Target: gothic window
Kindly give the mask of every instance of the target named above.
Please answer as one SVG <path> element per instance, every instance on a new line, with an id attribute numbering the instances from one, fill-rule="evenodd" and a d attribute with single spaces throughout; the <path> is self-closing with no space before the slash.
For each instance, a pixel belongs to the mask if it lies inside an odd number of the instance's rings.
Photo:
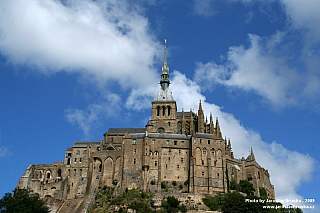
<path id="1" fill-rule="evenodd" d="M 59 169 L 58 172 L 58 177 L 61 177 L 61 169 Z"/>
<path id="2" fill-rule="evenodd" d="M 47 178 L 50 179 L 51 175 L 49 171 L 47 174 Z"/>
<path id="3" fill-rule="evenodd" d="M 157 106 L 157 116 L 160 116 L 160 106 Z"/>
<path id="4" fill-rule="evenodd" d="M 171 112 L 171 108 L 172 107 L 168 106 L 168 116 L 170 116 Z"/>
<path id="5" fill-rule="evenodd" d="M 158 129 L 158 133 L 164 133 L 165 131 L 166 130 L 162 127 L 161 127 L 159 128 Z"/>
<path id="6" fill-rule="evenodd" d="M 211 155 L 214 155 L 215 154 L 214 149 L 211 149 Z"/>
<path id="7" fill-rule="evenodd" d="M 165 116 L 165 106 L 162 107 L 163 113 L 162 115 Z"/>
<path id="8" fill-rule="evenodd" d="M 136 144 L 136 139 L 133 139 L 132 144 L 136 145 L 134 144 Z"/>
<path id="9" fill-rule="evenodd" d="M 260 179 L 260 172 L 258 170 L 258 179 Z"/>
<path id="10" fill-rule="evenodd" d="M 205 147 L 203 150 L 203 154 L 206 155 L 207 153 L 207 151 Z"/>

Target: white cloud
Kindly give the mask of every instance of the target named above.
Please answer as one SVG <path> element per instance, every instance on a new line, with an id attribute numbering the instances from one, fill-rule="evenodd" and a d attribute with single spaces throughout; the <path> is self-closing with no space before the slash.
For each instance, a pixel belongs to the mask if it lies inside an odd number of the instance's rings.
<path id="1" fill-rule="evenodd" d="M 94 103 L 87 106 L 85 110 L 77 109 L 73 109 L 73 108 L 65 110 L 65 115 L 67 119 L 71 124 L 76 125 L 83 131 L 85 136 L 88 137 L 90 136 L 90 132 L 91 128 L 100 124 L 102 120 L 112 117 L 114 118 L 118 116 L 119 114 L 119 109 L 121 109 L 121 98 L 116 94 L 108 94 L 103 101 L 102 101 L 98 103 Z"/>
<path id="2" fill-rule="evenodd" d="M 8 148 L 7 148 L 3 146 L 1 146 L 1 131 L 0 134 L 0 157 L 4 157 L 8 155 L 9 153 L 9 152 Z"/>
<path id="3" fill-rule="evenodd" d="M 194 14 L 201 16 L 208 17 L 215 15 L 215 12 L 213 6 L 213 1 L 211 0 L 195 0 L 194 2 L 194 6 L 193 10 Z"/>
<path id="4" fill-rule="evenodd" d="M 210 112 L 214 117 L 218 117 L 223 135 L 231 139 L 232 148 L 236 158 L 241 158 L 243 154 L 247 157 L 250 147 L 252 147 L 258 163 L 265 168 L 269 170 L 271 177 L 272 184 L 275 184 L 276 198 L 279 199 L 298 199 L 303 197 L 296 193 L 298 188 L 302 182 L 310 180 L 315 166 L 315 160 L 308 155 L 286 149 L 283 145 L 276 142 L 268 143 L 264 141 L 258 133 L 243 126 L 232 114 L 225 112 L 218 106 L 214 104 L 206 102 L 205 96 L 201 95 L 200 86 L 195 82 L 186 78 L 187 77 L 176 70 L 173 74 L 172 87 L 173 95 L 179 105 L 197 110 L 199 101 L 201 99 L 204 112 L 209 117 Z"/>
<path id="5" fill-rule="evenodd" d="M 120 84 L 123 89 L 136 85 L 147 79 L 151 81 L 156 79 L 156 73 L 153 67 L 155 61 L 161 49 L 148 28 L 148 19 L 142 16 L 138 7 L 133 8 L 124 1 L 108 0 L 109 1 L 69 0 L 64 4 L 56 0 L 43 1 L 39 0 L 5 0 L 1 2 L 0 19 L 0 51 L 12 64 L 27 65 L 33 67 L 40 72 L 50 74 L 62 71 L 73 73 L 79 73 L 87 78 L 101 85 L 114 81 Z"/>

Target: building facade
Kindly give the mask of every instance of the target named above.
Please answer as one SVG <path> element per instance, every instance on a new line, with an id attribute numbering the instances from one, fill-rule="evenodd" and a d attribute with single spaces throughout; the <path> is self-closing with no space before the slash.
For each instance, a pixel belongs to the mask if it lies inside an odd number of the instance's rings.
<path id="1" fill-rule="evenodd" d="M 103 140 L 96 142 L 74 142 L 73 147 L 66 150 L 64 161 L 51 164 L 30 165 L 19 181 L 18 187 L 31 189 L 42 197 L 49 196 L 62 200 L 66 200 L 88 195 L 97 184 L 115 186 L 118 191 L 129 189 L 138 188 L 145 191 L 158 192 L 164 192 L 163 183 L 176 185 L 181 187 L 172 187 L 178 192 L 186 191 L 196 194 L 213 195 L 219 192 L 228 192 L 228 181 L 235 180 L 238 184 L 240 180 L 249 180 L 256 189 L 255 194 L 259 197 L 259 188 L 262 187 L 266 189 L 269 198 L 275 198 L 274 188 L 270 181 L 270 176 L 267 170 L 262 167 L 257 163 L 252 149 L 247 158 L 237 159 L 233 156 L 230 139 L 223 138 L 220 128 L 218 118 L 214 121 L 211 114 L 208 122 L 205 118 L 200 101 L 197 113 L 191 110 L 187 112 L 177 112 L 177 105 L 170 90 L 169 69 L 167 62 L 166 45 L 165 39 L 165 52 L 160 83 L 161 87 L 158 93 L 152 102 L 151 117 L 144 128 L 110 128 L 104 135 Z"/>

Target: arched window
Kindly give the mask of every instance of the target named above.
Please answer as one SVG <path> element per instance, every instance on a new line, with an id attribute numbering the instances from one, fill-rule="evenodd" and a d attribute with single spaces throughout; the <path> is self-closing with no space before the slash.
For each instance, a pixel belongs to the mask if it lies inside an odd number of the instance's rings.
<path id="1" fill-rule="evenodd" d="M 58 172 L 58 177 L 61 177 L 61 169 L 59 169 Z"/>
<path id="2" fill-rule="evenodd" d="M 171 112 L 171 108 L 172 107 L 168 106 L 168 116 L 170 116 Z"/>
<path id="3" fill-rule="evenodd" d="M 49 179 L 51 176 L 50 172 L 47 173 L 47 178 Z"/>
<path id="4" fill-rule="evenodd" d="M 157 106 L 157 116 L 160 116 L 160 106 Z"/>
<path id="5" fill-rule="evenodd" d="M 163 111 L 163 116 L 165 116 L 165 106 L 162 107 Z"/>
<path id="6" fill-rule="evenodd" d="M 207 153 L 207 149 L 205 148 L 203 148 L 203 155 L 206 155 Z"/>

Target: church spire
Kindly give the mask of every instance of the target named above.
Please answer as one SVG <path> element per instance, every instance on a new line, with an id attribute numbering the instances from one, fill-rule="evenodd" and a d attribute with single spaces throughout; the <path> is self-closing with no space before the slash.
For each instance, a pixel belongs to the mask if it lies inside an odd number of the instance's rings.
<path id="1" fill-rule="evenodd" d="M 161 81 L 160 80 L 161 87 L 164 91 L 168 87 L 170 83 L 169 78 L 169 68 L 167 62 L 167 46 L 166 48 L 167 39 L 164 39 L 164 60 L 162 68 Z"/>

